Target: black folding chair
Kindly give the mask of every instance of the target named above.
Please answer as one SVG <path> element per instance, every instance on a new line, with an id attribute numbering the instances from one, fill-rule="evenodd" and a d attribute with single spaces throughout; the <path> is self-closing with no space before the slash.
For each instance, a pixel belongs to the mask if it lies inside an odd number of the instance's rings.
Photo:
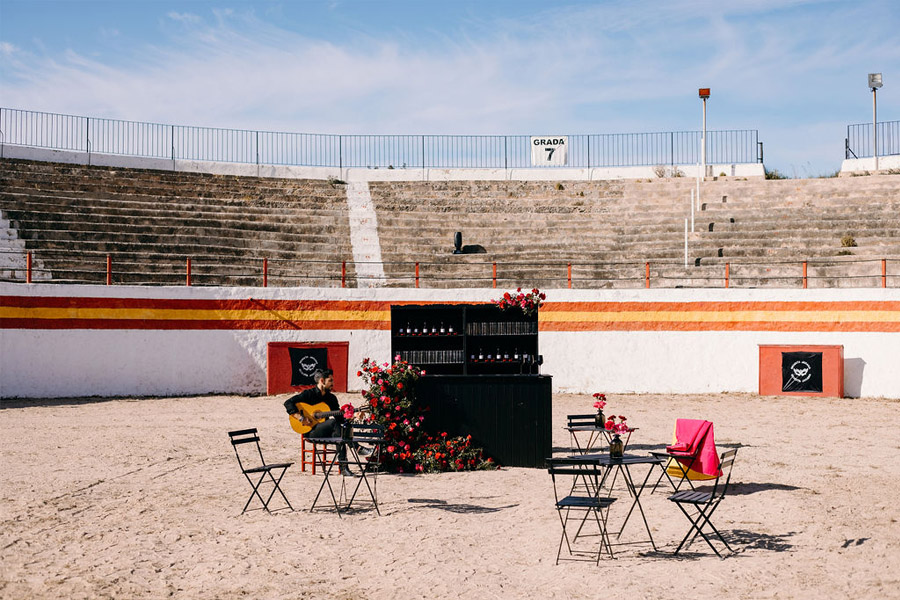
<path id="1" fill-rule="evenodd" d="M 565 428 L 570 433 L 570 448 L 572 454 L 581 453 L 588 453 L 594 450 L 595 443 L 604 440 L 603 430 L 596 425 L 596 413 L 589 414 L 573 414 L 567 415 L 567 424 Z M 584 446 L 581 445 L 577 434 L 586 432 L 588 436 Z"/>
<path id="2" fill-rule="evenodd" d="M 228 432 L 232 444 L 242 471 L 254 490 L 244 507 L 241 514 L 247 511 L 250 504 L 254 497 L 258 498 L 265 510 L 271 513 L 268 505 L 277 491 L 285 501 L 288 509 L 294 510 L 280 487 L 280 482 L 288 468 L 294 462 L 271 464 L 266 463 L 259 444 L 259 439 L 256 428 Z M 259 465 L 249 467 L 245 466 L 239 447 L 251 443 L 256 445 L 256 452 L 259 458 Z M 270 483 L 274 486 L 266 499 L 258 492 L 263 483 Z M 255 454 L 248 452 L 248 464 L 256 464 Z"/>
<path id="3" fill-rule="evenodd" d="M 721 534 L 715 527 L 710 520 L 714 512 L 726 494 L 737 449 L 733 449 L 722 453 L 720 457 L 720 465 L 723 475 L 716 479 L 712 491 L 689 490 L 679 491 L 667 498 L 678 506 L 691 523 L 691 527 L 675 551 L 676 556 L 682 547 L 689 548 L 698 535 L 702 537 L 719 558 L 724 558 L 713 544 L 709 536 L 703 530 L 707 525 L 729 551 L 733 551 Z M 720 483 L 723 476 L 725 476 L 724 484 Z M 727 468 L 727 476 L 724 475 Z M 690 509 L 686 509 L 686 504 Z"/>
<path id="4" fill-rule="evenodd" d="M 604 547 L 611 558 L 614 558 L 607 530 L 607 520 L 609 507 L 617 498 L 599 495 L 600 485 L 606 470 L 598 466 L 563 458 L 548 458 L 547 463 L 549 472 L 553 481 L 556 508 L 558 512 L 562 530 L 556 561 L 558 565 L 564 542 L 572 560 L 592 560 L 598 565 Z M 575 495 L 576 484 L 579 478 L 592 479 L 595 483 L 592 487 L 596 492 L 582 495 Z M 596 552 L 577 547 L 578 538 L 595 537 L 600 537 Z M 599 533 L 588 535 L 583 532 L 583 528 L 592 516 Z M 570 538 L 570 527 L 573 523 L 578 525 L 574 533 Z"/>

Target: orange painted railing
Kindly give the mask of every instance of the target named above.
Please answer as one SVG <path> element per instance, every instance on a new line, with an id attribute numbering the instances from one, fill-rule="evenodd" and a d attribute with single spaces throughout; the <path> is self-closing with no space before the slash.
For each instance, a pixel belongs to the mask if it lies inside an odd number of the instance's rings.
<path id="1" fill-rule="evenodd" d="M 731 261 L 687 268 L 675 261 L 590 263 L 558 262 L 527 263 L 494 261 L 456 265 L 460 270 L 453 276 L 426 275 L 423 266 L 447 266 L 447 261 L 381 262 L 385 276 L 372 283 L 360 274 L 348 275 L 347 261 L 297 261 L 264 257 L 240 260 L 233 257 L 184 257 L 179 265 L 178 260 L 137 262 L 109 254 L 63 251 L 26 251 L 24 282 L 117 284 L 176 285 L 180 277 L 184 285 L 251 286 L 267 287 L 275 280 L 279 286 L 339 287 L 360 287 L 364 284 L 419 287 L 564 287 L 569 289 L 678 287 L 706 288 L 723 287 L 833 287 L 835 283 L 823 280 L 853 280 L 860 283 L 856 287 L 900 287 L 900 258 L 881 258 L 846 260 L 810 259 L 799 261 Z M 9 269 L 0 272 L 0 281 L 22 282 L 22 275 Z M 76 267 L 54 267 L 54 260 L 73 262 L 73 257 L 83 262 Z M 22 257 L 22 251 L 0 249 L 0 260 L 5 253 Z M 781 274 L 769 274 L 776 266 Z M 869 263 L 872 269 L 859 269 Z"/>

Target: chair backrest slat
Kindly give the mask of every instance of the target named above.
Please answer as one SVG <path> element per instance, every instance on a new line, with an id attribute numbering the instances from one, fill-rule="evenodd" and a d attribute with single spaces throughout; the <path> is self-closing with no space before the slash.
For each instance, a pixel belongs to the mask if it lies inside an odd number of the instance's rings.
<path id="1" fill-rule="evenodd" d="M 253 433 L 253 434 L 257 433 L 257 428 L 249 428 L 251 429 L 246 429 L 227 432 L 230 437 L 234 437 L 248 434 Z"/>
<path id="2" fill-rule="evenodd" d="M 579 426 L 593 426 L 595 423 L 595 414 L 572 414 L 567 416 L 568 427 Z"/>
<path id="3" fill-rule="evenodd" d="M 244 466 L 238 446 L 245 444 L 255 444 L 257 453 L 259 457 L 259 466 L 265 466 L 266 463 L 261 450 L 260 441 L 256 428 L 238 430 L 228 432 L 231 443 L 234 448 L 236 456 L 242 471 L 246 471 L 248 467 Z"/>
<path id="4" fill-rule="evenodd" d="M 236 439 L 232 439 L 231 442 L 234 445 L 239 445 L 239 444 L 259 442 L 258 436 L 253 436 L 255 437 L 248 438 Z"/>

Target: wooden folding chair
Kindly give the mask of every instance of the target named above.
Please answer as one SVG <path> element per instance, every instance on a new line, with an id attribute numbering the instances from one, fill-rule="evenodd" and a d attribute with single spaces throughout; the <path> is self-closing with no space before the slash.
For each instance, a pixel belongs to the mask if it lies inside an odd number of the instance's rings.
<path id="1" fill-rule="evenodd" d="M 334 452 L 334 448 L 326 444 L 317 443 L 313 437 L 307 440 L 306 436 L 301 434 L 301 471 L 306 472 L 307 466 L 311 466 L 311 471 L 314 476 L 317 472 L 317 468 L 324 470 L 329 461 L 329 455 Z M 308 442 L 311 447 L 306 447 Z"/>
<path id="2" fill-rule="evenodd" d="M 708 527 L 730 552 L 734 552 L 719 531 L 715 527 L 710 520 L 714 512 L 725 496 L 730 480 L 733 464 L 737 449 L 733 449 L 722 453 L 720 457 L 720 463 L 723 474 L 727 468 L 727 474 L 724 484 L 720 484 L 721 476 L 716 479 L 712 491 L 706 492 L 695 490 L 686 490 L 677 492 L 668 498 L 678 506 L 691 523 L 691 527 L 675 551 L 676 556 L 683 547 L 688 548 L 699 534 L 720 559 L 724 558 L 713 544 L 709 536 L 703 531 L 704 527 Z M 684 506 L 693 507 L 689 510 Z"/>
<path id="3" fill-rule="evenodd" d="M 261 508 L 271 513 L 268 505 L 277 491 L 285 501 L 288 509 L 294 510 L 280 487 L 280 482 L 287 470 L 294 462 L 270 464 L 266 463 L 260 448 L 259 439 L 256 428 L 227 432 L 234 449 L 241 469 L 253 489 L 250 497 L 244 507 L 241 514 L 247 511 L 250 504 L 254 497 L 258 498 L 262 505 Z M 250 453 L 253 457 L 252 462 L 248 459 L 248 464 L 256 464 L 256 466 L 245 466 L 239 447 L 251 443 L 256 444 L 256 454 Z M 270 483 L 274 486 L 266 499 L 258 491 L 263 483 Z M 254 455 L 258 454 L 259 459 L 258 465 Z"/>
<path id="4" fill-rule="evenodd" d="M 606 470 L 595 465 L 575 462 L 571 459 L 559 458 L 547 458 L 548 470 L 553 482 L 556 507 L 562 528 L 562 531 L 555 564 L 559 563 L 564 542 L 572 560 L 593 560 L 597 565 L 605 548 L 610 557 L 614 558 L 607 530 L 607 518 L 610 505 L 615 502 L 616 498 L 600 495 L 600 485 Z M 579 538 L 598 536 L 600 537 L 596 552 L 581 549 L 577 544 Z M 592 516 L 599 532 L 590 536 L 582 531 Z M 575 495 L 575 487 L 591 487 L 595 492 L 582 495 Z M 576 483 L 580 478 L 591 479 L 597 483 L 592 486 L 582 486 Z M 577 528 L 572 536 L 568 535 L 573 524 L 577 524 Z"/>

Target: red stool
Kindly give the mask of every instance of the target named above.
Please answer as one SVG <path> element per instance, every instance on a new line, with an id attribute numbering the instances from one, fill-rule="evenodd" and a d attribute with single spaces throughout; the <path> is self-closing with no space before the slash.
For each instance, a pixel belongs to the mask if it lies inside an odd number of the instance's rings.
<path id="1" fill-rule="evenodd" d="M 315 476 L 317 466 L 324 471 L 329 460 L 329 455 L 335 454 L 335 449 L 330 447 L 326 444 L 317 444 L 314 440 L 310 440 L 311 449 L 306 447 L 306 437 L 301 434 L 301 471 L 306 472 L 307 465 L 311 465 L 311 471 Z"/>

